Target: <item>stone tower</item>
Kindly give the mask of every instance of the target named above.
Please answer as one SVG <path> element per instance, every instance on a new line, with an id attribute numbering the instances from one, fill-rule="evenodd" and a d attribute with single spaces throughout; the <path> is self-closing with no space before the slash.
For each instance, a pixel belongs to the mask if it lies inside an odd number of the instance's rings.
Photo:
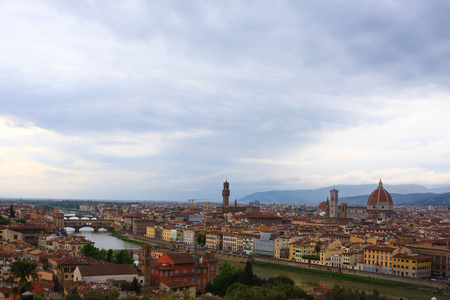
<path id="1" fill-rule="evenodd" d="M 146 244 L 141 246 L 141 271 L 143 272 L 144 276 L 144 284 L 147 285 L 151 285 L 151 253 L 152 245 Z"/>
<path id="2" fill-rule="evenodd" d="M 228 207 L 229 205 L 229 197 L 230 195 L 229 184 L 226 179 L 226 181 L 223 184 L 222 197 L 223 195 L 223 207 Z"/>
<path id="3" fill-rule="evenodd" d="M 337 218 L 339 217 L 338 204 L 338 190 L 334 189 L 330 190 L 330 218 Z"/>

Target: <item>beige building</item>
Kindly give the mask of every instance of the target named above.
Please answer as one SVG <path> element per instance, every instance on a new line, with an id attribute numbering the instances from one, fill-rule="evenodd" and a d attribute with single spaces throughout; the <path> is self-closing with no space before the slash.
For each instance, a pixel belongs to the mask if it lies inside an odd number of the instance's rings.
<path id="1" fill-rule="evenodd" d="M 223 234 L 220 232 L 207 232 L 206 235 L 206 247 L 212 249 L 221 250 L 222 248 L 222 238 Z"/>

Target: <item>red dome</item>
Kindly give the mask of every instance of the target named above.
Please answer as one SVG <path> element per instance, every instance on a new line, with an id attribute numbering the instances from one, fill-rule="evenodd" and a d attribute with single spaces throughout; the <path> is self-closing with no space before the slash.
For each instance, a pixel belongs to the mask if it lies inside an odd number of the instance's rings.
<path id="1" fill-rule="evenodd" d="M 383 188 L 381 180 L 380 181 L 377 189 L 374 190 L 371 194 L 368 199 L 367 205 L 381 205 L 379 204 L 388 205 L 393 205 L 393 201 L 391 195 Z"/>
<path id="2" fill-rule="evenodd" d="M 324 201 L 320 203 L 318 207 L 318 210 L 325 210 L 327 207 L 327 203 L 328 202 Z"/>

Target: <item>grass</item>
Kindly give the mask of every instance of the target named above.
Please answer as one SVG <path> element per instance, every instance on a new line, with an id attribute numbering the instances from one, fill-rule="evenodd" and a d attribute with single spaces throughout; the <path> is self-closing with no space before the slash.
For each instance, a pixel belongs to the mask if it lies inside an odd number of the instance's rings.
<path id="1" fill-rule="evenodd" d="M 144 245 L 149 243 L 141 241 L 130 239 L 123 235 L 119 232 L 112 230 L 111 233 L 114 236 L 124 241 L 130 242 L 133 243 L 140 245 Z"/>
<path id="2" fill-rule="evenodd" d="M 333 272 L 326 271 L 313 269 L 308 269 L 297 267 L 281 265 L 270 263 L 261 262 L 253 261 L 252 263 L 256 265 L 279 268 L 280 269 L 285 269 L 289 270 L 302 272 L 307 273 L 311 273 L 320 275 L 337 277 L 346 279 L 356 281 L 371 283 L 388 286 L 397 287 L 420 290 L 424 288 L 418 286 L 405 283 L 391 281 L 372 278 L 353 275 Z"/>

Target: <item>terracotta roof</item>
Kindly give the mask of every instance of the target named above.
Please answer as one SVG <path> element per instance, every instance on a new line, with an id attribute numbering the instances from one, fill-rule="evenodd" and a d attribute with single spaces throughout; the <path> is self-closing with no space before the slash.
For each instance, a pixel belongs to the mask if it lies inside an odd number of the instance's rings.
<path id="1" fill-rule="evenodd" d="M 169 258 L 169 259 L 173 261 L 174 265 L 181 264 L 190 264 L 194 263 L 194 258 L 191 254 L 187 253 L 168 253 L 166 254 Z"/>
<path id="2" fill-rule="evenodd" d="M 113 275 L 138 274 L 136 268 L 131 264 L 116 264 L 108 263 L 110 264 L 98 265 L 83 265 L 78 267 L 82 276 L 96 276 Z"/>
<path id="3" fill-rule="evenodd" d="M 378 188 L 374 190 L 371 194 L 368 199 L 367 205 L 374 205 L 382 203 L 386 203 L 388 205 L 393 205 L 393 201 L 391 195 L 383 188 L 381 180 L 380 181 L 378 187 Z"/>

